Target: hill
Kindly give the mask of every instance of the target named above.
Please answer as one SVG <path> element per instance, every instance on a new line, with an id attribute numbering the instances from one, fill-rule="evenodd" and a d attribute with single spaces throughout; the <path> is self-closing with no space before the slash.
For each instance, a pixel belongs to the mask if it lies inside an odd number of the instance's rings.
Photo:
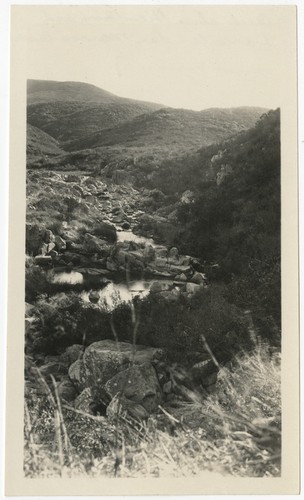
<path id="1" fill-rule="evenodd" d="M 59 141 L 66 141 L 79 138 L 95 131 L 114 126 L 124 121 L 129 120 L 138 115 L 159 109 L 162 105 L 123 98 L 90 84 L 75 82 L 61 82 L 34 80 L 28 80 L 27 89 L 27 121 L 32 125 L 39 128 Z"/>
<path id="2" fill-rule="evenodd" d="M 27 123 L 27 155 L 28 159 L 33 157 L 50 156 L 57 156 L 64 153 L 60 147 L 57 141 L 52 137 L 38 128 L 31 125 Z"/>
<path id="3" fill-rule="evenodd" d="M 199 112 L 181 109 L 164 108 L 151 113 L 141 115 L 118 126 L 103 130 L 87 136 L 82 139 L 73 141 L 64 145 L 64 150 L 71 151 L 117 145 L 143 148 L 147 147 L 169 149 L 177 151 L 194 150 L 222 140 L 232 135 L 252 126 L 265 110 L 261 108 L 212 109 Z"/>

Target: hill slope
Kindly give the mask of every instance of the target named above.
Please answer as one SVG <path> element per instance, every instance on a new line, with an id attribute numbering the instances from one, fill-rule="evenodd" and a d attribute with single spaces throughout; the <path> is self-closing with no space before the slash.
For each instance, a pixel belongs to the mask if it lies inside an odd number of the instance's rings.
<path id="1" fill-rule="evenodd" d="M 73 141 L 64 145 L 64 149 L 71 151 L 108 146 L 121 145 L 136 147 L 161 147 L 166 149 L 170 148 L 179 151 L 199 148 L 222 140 L 252 126 L 265 110 L 261 108 L 212 109 L 199 112 L 181 109 L 164 108 L 151 113 L 142 115 L 122 124 L 87 136 L 82 139 Z"/>
<path id="2" fill-rule="evenodd" d="M 55 139 L 41 130 L 27 123 L 27 158 L 43 156 L 56 156 L 64 153 Z"/>
<path id="3" fill-rule="evenodd" d="M 30 124 L 39 128 L 58 140 L 63 141 L 79 138 L 101 129 L 111 127 L 141 114 L 159 109 L 162 105 L 123 98 L 90 84 L 75 82 L 63 82 L 32 80 L 28 80 L 27 89 L 27 119 Z"/>

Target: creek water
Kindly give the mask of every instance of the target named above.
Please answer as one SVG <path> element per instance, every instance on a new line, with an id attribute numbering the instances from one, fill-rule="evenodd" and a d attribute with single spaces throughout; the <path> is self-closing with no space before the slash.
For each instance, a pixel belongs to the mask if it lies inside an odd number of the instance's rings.
<path id="1" fill-rule="evenodd" d="M 117 241 L 120 242 L 128 242 L 132 241 L 136 243 L 155 246 L 155 244 L 154 239 L 141 236 L 135 234 L 131 231 L 122 230 L 118 230 L 117 233 Z"/>

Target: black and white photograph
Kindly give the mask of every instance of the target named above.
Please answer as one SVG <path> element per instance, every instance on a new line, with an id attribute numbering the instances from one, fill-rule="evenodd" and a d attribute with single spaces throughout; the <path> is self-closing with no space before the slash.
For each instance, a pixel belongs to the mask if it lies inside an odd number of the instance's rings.
<path id="1" fill-rule="evenodd" d="M 26 164 L 18 164 L 25 216 L 21 229 L 23 259 L 19 278 L 23 331 L 14 332 L 22 349 L 22 382 L 22 472 L 24 479 L 66 481 L 100 479 L 161 479 L 186 483 L 206 476 L 214 483 L 243 478 L 269 480 L 282 478 L 284 427 L 282 420 L 282 367 L 287 337 L 297 345 L 297 326 L 287 327 L 283 307 L 284 293 L 291 284 L 282 280 L 282 230 L 285 219 L 283 161 L 283 131 L 291 114 L 291 130 L 296 130 L 296 116 L 287 88 L 297 81 L 287 62 L 294 57 L 296 10 L 293 6 L 126 5 L 74 6 L 14 6 L 13 13 L 16 64 L 22 65 L 22 116 L 24 120 L 24 141 L 11 147 L 20 147 Z M 296 179 L 296 155 L 289 156 L 290 183 Z M 290 245 L 295 243 L 292 223 L 283 227 Z M 297 387 L 296 368 L 290 380 Z M 296 305 L 291 318 L 297 321 Z M 203 481 L 197 493 L 204 493 Z M 294 146 L 294 136 L 286 146 Z"/>

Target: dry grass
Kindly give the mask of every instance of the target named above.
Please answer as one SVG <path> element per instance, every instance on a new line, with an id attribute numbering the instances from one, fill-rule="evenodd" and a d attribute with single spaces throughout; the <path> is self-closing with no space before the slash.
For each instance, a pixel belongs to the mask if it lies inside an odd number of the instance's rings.
<path id="1" fill-rule="evenodd" d="M 52 390 L 48 387 L 40 376 L 40 395 L 29 390 L 25 410 L 25 476 L 30 477 L 86 476 L 91 477 L 105 476 L 134 477 L 194 476 L 206 471 L 243 477 L 280 476 L 280 435 L 280 354 L 271 354 L 267 346 L 258 344 L 254 352 L 240 356 L 231 366 L 220 369 L 216 393 L 191 403 L 176 401 L 159 410 L 159 414 L 141 423 L 122 416 L 113 423 L 104 417 L 94 416 L 73 409 L 59 400 L 54 380 Z"/>

